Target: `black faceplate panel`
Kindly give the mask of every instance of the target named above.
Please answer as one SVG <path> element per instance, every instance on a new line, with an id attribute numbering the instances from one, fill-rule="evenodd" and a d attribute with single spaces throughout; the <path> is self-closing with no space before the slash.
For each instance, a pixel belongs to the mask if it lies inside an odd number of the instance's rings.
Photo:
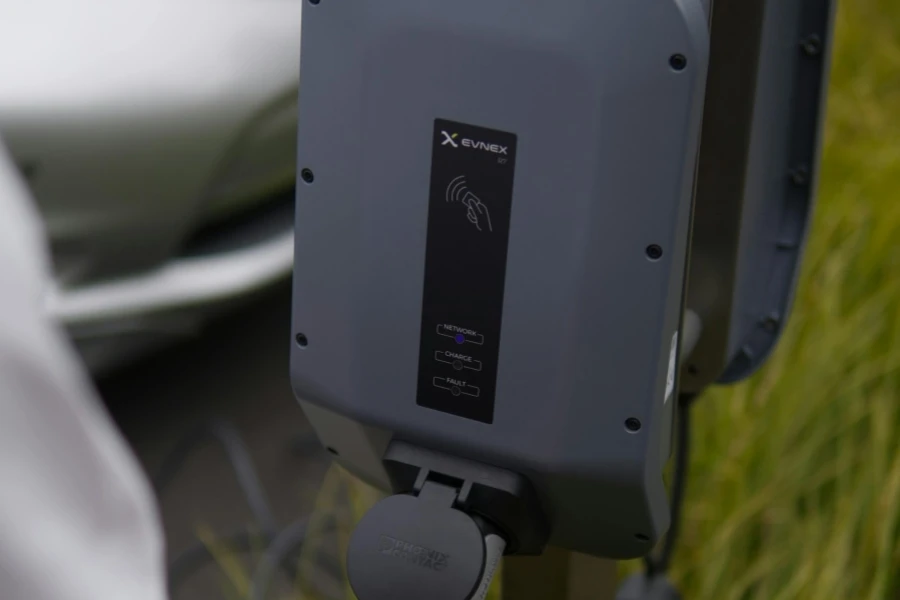
<path id="1" fill-rule="evenodd" d="M 517 138 L 514 134 L 438 119 L 434 126 L 419 364 L 417 403 L 421 406 L 486 423 L 493 423 L 510 219 L 513 193 Z"/>

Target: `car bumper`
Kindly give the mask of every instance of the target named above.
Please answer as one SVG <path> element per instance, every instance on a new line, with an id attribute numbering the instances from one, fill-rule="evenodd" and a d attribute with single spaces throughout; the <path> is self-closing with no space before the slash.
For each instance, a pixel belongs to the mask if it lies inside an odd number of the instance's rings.
<path id="1" fill-rule="evenodd" d="M 47 299 L 47 312 L 67 329 L 92 373 L 101 374 L 173 341 L 196 333 L 205 322 L 239 303 L 289 278 L 292 268 L 294 247 L 292 230 L 257 243 L 222 253 L 179 258 L 150 272 L 72 289 L 53 288 Z"/>

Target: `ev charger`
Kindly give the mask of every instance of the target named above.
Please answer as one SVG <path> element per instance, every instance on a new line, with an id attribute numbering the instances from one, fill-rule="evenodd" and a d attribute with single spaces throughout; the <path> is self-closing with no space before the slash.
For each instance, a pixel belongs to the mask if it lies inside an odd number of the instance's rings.
<path id="1" fill-rule="evenodd" d="M 699 319 L 685 307 L 694 208 L 700 164 L 710 47 L 711 5 L 701 0 L 453 0 L 326 0 L 303 8 L 291 381 L 295 393 L 322 442 L 349 471 L 394 495 L 375 506 L 355 531 L 348 558 L 351 582 L 360 600 L 415 597 L 454 600 L 483 596 L 493 565 L 501 554 L 540 554 L 548 544 L 595 556 L 626 560 L 648 554 L 670 526 L 669 504 L 662 474 L 670 454 L 684 337 L 696 337 Z M 793 215 L 803 240 L 808 209 Z M 780 277 L 792 289 L 795 271 L 789 267 Z M 750 211 L 730 221 L 739 232 Z M 758 212 L 773 215 L 772 198 Z M 815 150 L 819 129 L 806 135 Z M 775 302 L 786 309 L 788 293 Z"/>

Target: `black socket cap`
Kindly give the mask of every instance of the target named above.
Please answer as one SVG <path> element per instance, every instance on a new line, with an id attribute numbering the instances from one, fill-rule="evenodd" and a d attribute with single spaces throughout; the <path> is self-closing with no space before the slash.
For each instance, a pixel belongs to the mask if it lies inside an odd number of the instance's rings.
<path id="1" fill-rule="evenodd" d="M 485 563 L 484 535 L 472 517 L 454 508 L 409 495 L 395 495 L 380 501 L 359 522 L 350 540 L 347 559 L 349 581 L 357 598 L 363 600 L 466 600 L 472 596 L 483 574 Z"/>

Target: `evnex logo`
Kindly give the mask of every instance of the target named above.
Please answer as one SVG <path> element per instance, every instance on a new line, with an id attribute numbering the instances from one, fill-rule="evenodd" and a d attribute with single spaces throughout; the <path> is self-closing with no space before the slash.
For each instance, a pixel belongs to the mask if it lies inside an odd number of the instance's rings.
<path id="1" fill-rule="evenodd" d="M 496 144 L 473 140 L 468 138 L 459 139 L 459 134 L 455 133 L 451 134 L 446 131 L 442 131 L 443 138 L 442 146 L 450 145 L 454 148 L 458 148 L 462 147 L 485 151 L 500 155 L 508 155 L 508 147 Z"/>

